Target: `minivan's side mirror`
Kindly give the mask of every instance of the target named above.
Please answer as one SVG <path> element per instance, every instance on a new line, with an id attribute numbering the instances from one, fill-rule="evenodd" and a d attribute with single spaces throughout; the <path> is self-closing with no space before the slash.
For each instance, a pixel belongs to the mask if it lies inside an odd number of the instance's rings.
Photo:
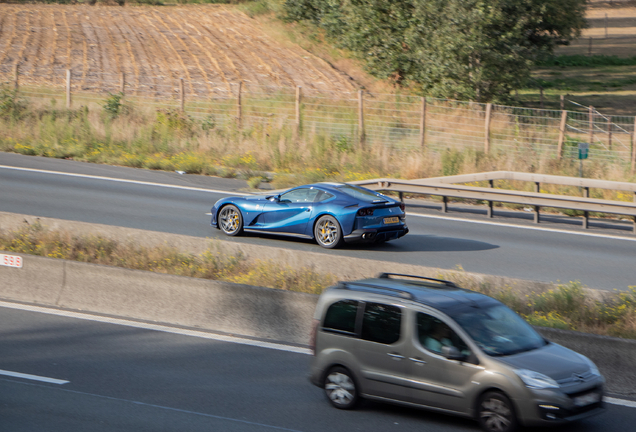
<path id="1" fill-rule="evenodd" d="M 442 349 L 441 354 L 446 358 L 452 360 L 456 360 L 460 361 L 465 359 L 465 356 L 461 354 L 457 348 L 453 346 L 443 346 Z"/>

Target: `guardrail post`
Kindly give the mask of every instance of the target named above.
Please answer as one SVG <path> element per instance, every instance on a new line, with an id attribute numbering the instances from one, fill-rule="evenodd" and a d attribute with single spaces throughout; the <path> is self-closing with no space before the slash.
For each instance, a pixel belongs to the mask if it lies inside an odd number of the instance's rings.
<path id="1" fill-rule="evenodd" d="M 583 217 L 583 221 L 582 226 L 584 229 L 588 229 L 589 223 L 589 213 L 588 211 L 584 211 Z M 583 197 L 585 198 L 589 198 L 589 187 L 583 187 Z"/>
<path id="2" fill-rule="evenodd" d="M 363 91 L 359 89 L 358 94 L 358 118 L 359 148 L 364 150 L 365 145 L 366 137 L 364 125 L 364 106 Z"/>
<path id="3" fill-rule="evenodd" d="M 534 222 L 538 224 L 539 222 L 540 224 L 540 206 L 534 206 Z M 540 182 L 535 182 L 535 186 L 534 189 L 535 193 L 540 193 Z"/>
<path id="4" fill-rule="evenodd" d="M 71 70 L 67 68 L 66 73 L 66 108 L 69 109 L 71 108 Z"/>
<path id="5" fill-rule="evenodd" d="M 488 154 L 490 150 L 490 127 L 491 119 L 492 103 L 487 103 L 486 107 L 485 122 L 485 135 L 484 150 L 486 154 Z"/>
<path id="6" fill-rule="evenodd" d="M 561 120 L 559 128 L 559 132 L 558 145 L 557 151 L 558 159 L 562 159 L 563 155 L 563 146 L 565 137 L 565 133 L 567 118 L 567 111 L 563 110 L 562 111 Z"/>
<path id="7" fill-rule="evenodd" d="M 487 204 L 488 205 L 487 210 L 487 217 L 489 218 L 493 218 L 493 201 L 488 201 Z M 489 186 L 490 188 L 494 188 L 494 180 L 490 179 L 492 180 L 489 180 Z"/>
<path id="8" fill-rule="evenodd" d="M 14 66 L 13 70 L 14 80 L 14 90 L 17 92 L 19 89 L 19 65 L 16 63 Z"/>
<path id="9" fill-rule="evenodd" d="M 423 150 L 425 147 L 426 115 L 426 111 L 427 107 L 426 98 L 422 96 L 421 101 L 421 107 L 420 130 L 420 148 Z"/>
<path id="10" fill-rule="evenodd" d="M 447 196 L 443 196 L 442 199 L 442 206 L 441 210 L 443 213 L 447 213 L 448 211 L 448 198 Z"/>

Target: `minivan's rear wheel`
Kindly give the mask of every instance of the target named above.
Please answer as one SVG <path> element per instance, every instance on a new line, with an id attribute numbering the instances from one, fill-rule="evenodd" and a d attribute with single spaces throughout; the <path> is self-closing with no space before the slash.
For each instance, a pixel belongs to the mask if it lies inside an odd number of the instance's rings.
<path id="1" fill-rule="evenodd" d="M 480 399 L 478 411 L 479 419 L 482 429 L 488 432 L 511 432 L 517 429 L 517 422 L 513 407 L 510 399 L 500 392 L 493 391 L 485 393 Z"/>
<path id="2" fill-rule="evenodd" d="M 319 218 L 315 225 L 314 232 L 315 239 L 319 245 L 325 248 L 338 248 L 343 242 L 342 230 L 339 223 L 333 216 L 326 215 Z"/>
<path id="3" fill-rule="evenodd" d="M 358 401 L 358 394 L 355 382 L 349 371 L 342 367 L 333 367 L 328 373 L 325 378 L 324 385 L 325 392 L 332 405 L 340 409 L 350 409 L 354 407 Z"/>

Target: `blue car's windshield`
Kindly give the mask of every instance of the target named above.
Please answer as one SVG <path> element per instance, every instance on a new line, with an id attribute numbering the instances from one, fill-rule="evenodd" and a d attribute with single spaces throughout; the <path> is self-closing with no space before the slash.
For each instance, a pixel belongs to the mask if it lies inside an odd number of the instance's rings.
<path id="1" fill-rule="evenodd" d="M 363 188 L 358 187 L 350 185 L 342 185 L 344 186 L 339 186 L 339 190 L 348 195 L 359 200 L 369 202 L 378 202 L 376 203 L 388 202 L 388 200 L 382 195 Z"/>
<path id="2" fill-rule="evenodd" d="M 504 356 L 532 350 L 545 345 L 545 340 L 521 317 L 504 305 L 496 305 L 482 309 L 471 309 L 453 316 L 455 320 L 472 338 L 484 353 L 493 356 Z"/>

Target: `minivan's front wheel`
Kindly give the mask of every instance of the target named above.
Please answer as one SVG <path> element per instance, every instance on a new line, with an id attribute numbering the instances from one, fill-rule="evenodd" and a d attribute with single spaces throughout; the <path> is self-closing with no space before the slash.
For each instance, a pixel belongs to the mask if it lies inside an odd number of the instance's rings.
<path id="1" fill-rule="evenodd" d="M 478 411 L 479 421 L 484 431 L 489 432 L 511 432 L 517 429 L 517 421 L 512 404 L 509 398 L 500 392 L 493 391 L 485 393 L 480 399 Z"/>
<path id="2" fill-rule="evenodd" d="M 324 388 L 326 395 L 333 406 L 340 409 L 350 409 L 354 407 L 358 401 L 358 394 L 355 382 L 352 377 L 350 372 L 346 369 L 342 367 L 333 367 L 325 377 Z"/>

